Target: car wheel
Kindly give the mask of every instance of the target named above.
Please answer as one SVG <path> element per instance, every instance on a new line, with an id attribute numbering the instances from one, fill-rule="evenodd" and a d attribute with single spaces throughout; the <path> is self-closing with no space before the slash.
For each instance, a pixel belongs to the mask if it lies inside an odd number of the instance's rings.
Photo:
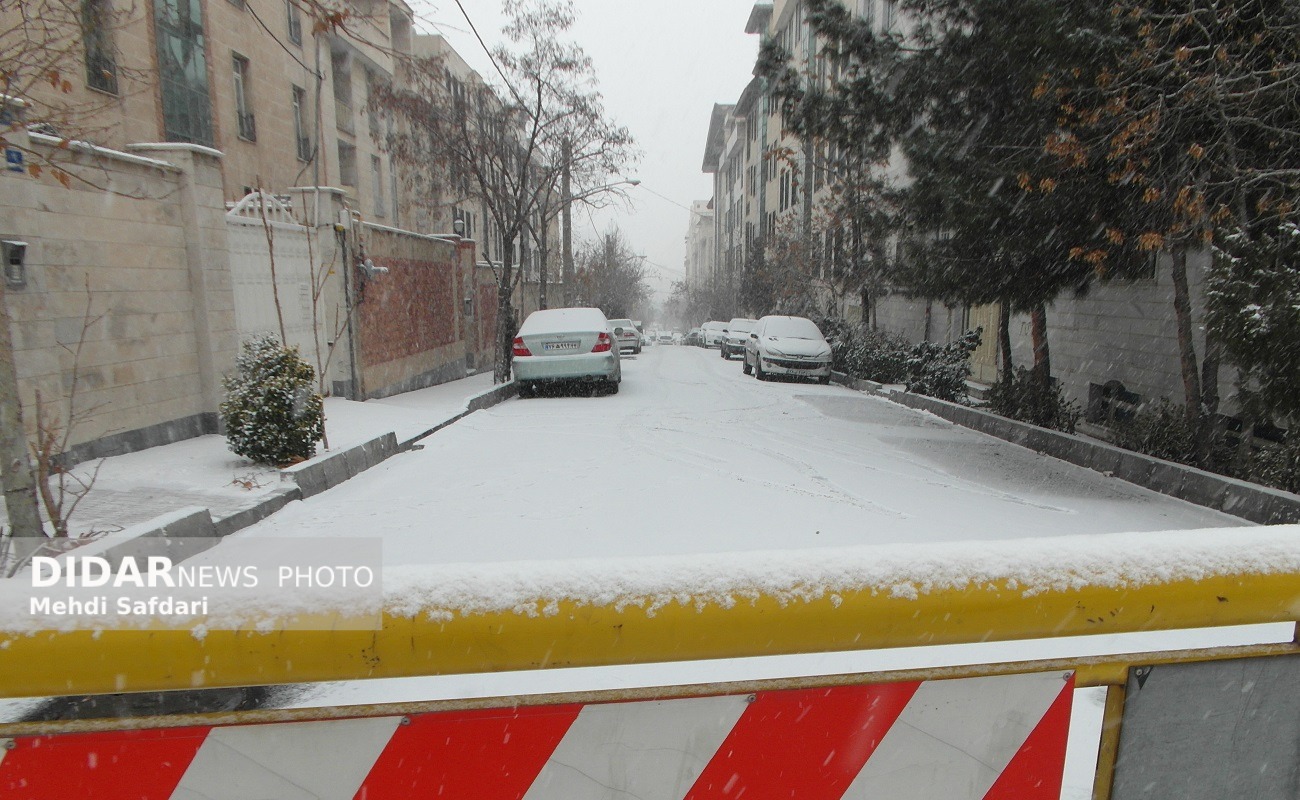
<path id="1" fill-rule="evenodd" d="M 729 360 L 729 356 L 727 348 L 726 349 L 725 345 L 720 348 L 720 353 L 721 357 L 725 360 Z"/>
<path id="2" fill-rule="evenodd" d="M 742 370 L 744 375 L 748 375 L 752 374 L 752 367 L 748 359 L 748 355 L 747 353 L 742 356 L 743 361 L 742 366 Z"/>
<path id="3" fill-rule="evenodd" d="M 760 358 L 756 353 L 755 361 L 753 366 L 754 374 L 757 380 L 762 381 L 767 381 L 767 375 L 762 371 Z"/>
<path id="4" fill-rule="evenodd" d="M 831 381 L 831 376 L 827 375 L 829 376 L 819 377 L 817 380 L 819 384 L 824 385 L 829 385 Z"/>

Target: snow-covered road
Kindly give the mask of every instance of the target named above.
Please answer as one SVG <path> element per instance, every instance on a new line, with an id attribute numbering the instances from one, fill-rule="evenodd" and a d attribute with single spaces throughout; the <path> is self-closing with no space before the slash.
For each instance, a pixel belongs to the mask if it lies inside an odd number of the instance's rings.
<path id="1" fill-rule="evenodd" d="M 545 560 L 1011 538 L 1110 532 L 1240 526 L 1242 521 L 1049 458 L 898 405 L 837 386 L 759 381 L 743 375 L 738 361 L 723 361 L 715 350 L 661 345 L 624 359 L 623 389 L 615 396 L 569 395 L 517 400 L 480 412 L 424 440 L 424 449 L 399 456 L 324 495 L 293 505 L 242 535 L 253 536 L 383 535 L 388 564 Z"/>

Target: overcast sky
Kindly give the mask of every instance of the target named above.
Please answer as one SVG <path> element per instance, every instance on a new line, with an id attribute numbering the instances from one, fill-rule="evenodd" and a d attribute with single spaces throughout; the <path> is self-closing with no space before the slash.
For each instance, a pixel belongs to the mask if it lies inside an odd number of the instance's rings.
<path id="1" fill-rule="evenodd" d="M 633 249 L 647 257 L 653 284 L 663 300 L 672 281 L 682 279 L 688 209 L 692 201 L 711 197 L 711 180 L 700 170 L 711 109 L 715 102 L 734 103 L 751 77 L 759 39 L 743 32 L 755 0 L 575 0 L 579 18 L 570 35 L 593 59 L 608 111 L 617 123 L 629 127 L 643 152 L 642 160 L 625 177 L 641 179 L 642 186 L 629 189 L 632 209 L 600 211 L 593 222 L 585 213 L 574 214 L 574 238 L 592 238 L 613 219 L 624 232 Z M 499 83 L 495 70 L 469 29 L 454 0 L 437 0 L 433 3 L 413 3 L 425 29 L 442 33 L 463 58 L 490 82 Z M 491 46 L 503 40 L 500 0 L 461 0 L 483 39 Z"/>

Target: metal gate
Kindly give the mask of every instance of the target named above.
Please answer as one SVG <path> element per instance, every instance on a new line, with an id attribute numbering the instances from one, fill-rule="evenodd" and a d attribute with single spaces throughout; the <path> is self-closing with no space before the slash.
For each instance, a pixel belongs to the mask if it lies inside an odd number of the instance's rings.
<path id="1" fill-rule="evenodd" d="M 255 192 L 243 197 L 226 216 L 234 299 L 236 326 L 241 342 L 259 334 L 271 334 L 281 339 L 280 319 L 282 315 L 285 343 L 299 348 L 304 360 L 315 362 L 316 342 L 312 319 L 313 281 L 309 228 L 295 221 L 290 208 L 273 196 Z M 272 254 L 274 258 L 274 282 L 272 278 Z"/>

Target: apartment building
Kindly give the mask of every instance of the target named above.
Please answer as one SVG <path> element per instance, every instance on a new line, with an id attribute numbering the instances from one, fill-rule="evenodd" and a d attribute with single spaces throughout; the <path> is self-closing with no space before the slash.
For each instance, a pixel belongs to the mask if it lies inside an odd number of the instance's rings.
<path id="1" fill-rule="evenodd" d="M 999 324 L 998 308 L 951 305 L 907 293 L 906 287 L 890 287 L 872 298 L 866 309 L 854 287 L 834 282 L 838 233 L 824 217 L 824 201 L 838 180 L 835 153 L 823 146 L 809 145 L 787 131 L 779 108 L 761 79 L 755 78 L 733 105 L 715 105 L 706 141 L 703 171 L 714 175 L 716 258 L 720 273 L 738 281 L 759 241 L 771 242 L 776 235 L 805 237 L 810 246 L 803 251 L 809 278 L 822 294 L 825 307 L 850 321 L 861 321 L 902 334 L 914 341 L 946 341 L 977 325 L 985 328 L 985 344 L 974 354 L 975 380 L 996 381 L 1001 360 L 991 334 Z M 1098 282 L 1087 296 L 1059 296 L 1049 311 L 1049 337 L 1054 371 L 1067 396 L 1086 408 L 1095 408 L 1099 395 L 1120 392 L 1132 403 L 1166 399 L 1183 402 L 1168 256 L 1161 256 L 1144 276 Z M 757 2 L 745 24 L 745 31 L 778 42 L 809 81 L 835 81 L 835 66 L 823 57 L 807 22 L 802 0 Z M 843 0 L 853 15 L 880 31 L 907 33 L 910 24 L 895 0 Z M 1193 339 L 1197 352 L 1204 352 L 1203 272 L 1209 256 L 1193 255 L 1188 268 L 1195 326 Z M 1010 320 L 1013 362 L 1023 365 L 1033 361 L 1028 318 L 1015 314 Z M 909 182 L 906 160 L 896 149 L 878 174 L 899 188 Z M 870 244 L 877 253 L 897 254 L 897 237 Z M 1233 393 L 1228 370 L 1222 370 L 1220 396 L 1228 399 Z"/>
<path id="2" fill-rule="evenodd" d="M 715 211 L 712 206 L 712 201 L 697 201 L 692 202 L 686 239 L 685 272 L 687 284 L 696 288 L 715 285 L 716 278 L 715 263 Z"/>

